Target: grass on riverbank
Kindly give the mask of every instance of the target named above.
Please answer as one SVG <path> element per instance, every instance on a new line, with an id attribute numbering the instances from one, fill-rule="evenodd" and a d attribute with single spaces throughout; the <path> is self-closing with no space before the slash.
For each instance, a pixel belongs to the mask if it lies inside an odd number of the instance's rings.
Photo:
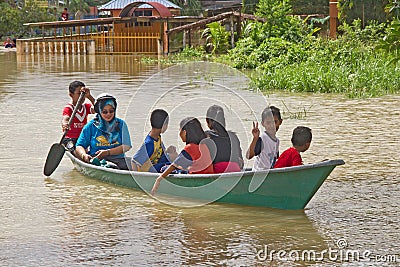
<path id="1" fill-rule="evenodd" d="M 394 64 L 388 64 L 389 59 L 386 54 L 375 51 L 372 49 L 343 49 L 339 51 L 328 50 L 326 47 L 322 50 L 311 49 L 299 60 L 288 60 L 291 56 L 287 54 L 277 57 L 272 58 L 254 70 L 247 72 L 252 82 L 251 87 L 259 89 L 264 92 L 280 90 L 288 92 L 304 92 L 344 94 L 351 98 L 355 98 L 376 97 L 389 94 L 396 94 L 400 92 L 400 75 L 398 75 L 400 68 Z M 232 60 L 225 55 L 221 56 L 215 56 L 208 54 L 202 49 L 186 48 L 181 53 L 172 55 L 161 59 L 151 58 L 143 58 L 142 62 L 152 63 L 156 62 L 166 65 L 192 61 L 210 61 L 222 63 L 236 67 L 237 61 Z M 251 59 L 251 55 L 246 58 Z"/>
<path id="2" fill-rule="evenodd" d="M 235 68 L 249 68 L 255 70 L 251 76 L 252 86 L 264 91 L 282 90 L 292 92 L 311 92 L 344 94 L 351 98 L 374 97 L 390 94 L 400 93 L 400 75 L 399 77 L 400 66 L 395 63 L 391 63 L 392 55 L 378 49 L 375 41 L 366 41 L 360 38 L 344 36 L 336 40 L 317 38 L 305 38 L 303 42 L 293 42 L 277 38 L 267 38 L 260 44 L 250 38 L 239 41 L 236 47 L 229 52 L 228 57 Z"/>
<path id="3" fill-rule="evenodd" d="M 376 97 L 389 94 L 395 94 L 400 92 L 400 75 L 398 75 L 400 68 L 394 65 L 387 64 L 388 60 L 384 54 L 379 56 L 373 53 L 367 53 L 361 57 L 357 57 L 349 61 L 340 60 L 336 61 L 325 57 L 321 58 L 314 57 L 302 62 L 290 64 L 280 64 L 273 67 L 271 64 L 263 64 L 251 77 L 253 87 L 258 88 L 263 91 L 267 91 L 280 90 L 292 92 L 306 92 L 331 93 L 344 94 L 351 98 Z"/>

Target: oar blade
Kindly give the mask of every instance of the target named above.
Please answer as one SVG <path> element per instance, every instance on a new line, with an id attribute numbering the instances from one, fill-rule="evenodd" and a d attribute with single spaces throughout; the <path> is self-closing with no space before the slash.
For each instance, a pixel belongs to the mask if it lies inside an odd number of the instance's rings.
<path id="1" fill-rule="evenodd" d="M 65 149 L 63 145 L 58 143 L 54 143 L 51 147 L 47 156 L 47 157 L 44 168 L 44 175 L 46 176 L 50 176 L 55 170 L 58 166 L 63 157 L 64 153 L 65 153 Z"/>
<path id="2" fill-rule="evenodd" d="M 46 176 L 50 176 L 55 170 L 58 166 L 65 152 L 65 149 L 62 143 L 68 132 L 68 130 L 66 130 L 63 135 L 60 141 L 60 143 L 53 144 L 47 156 L 47 157 L 44 168 L 44 175 Z M 85 97 L 85 93 L 83 90 L 80 94 L 78 101 L 73 111 L 70 119 L 69 120 L 67 129 L 69 129 L 72 122 L 78 110 L 84 101 Z"/>

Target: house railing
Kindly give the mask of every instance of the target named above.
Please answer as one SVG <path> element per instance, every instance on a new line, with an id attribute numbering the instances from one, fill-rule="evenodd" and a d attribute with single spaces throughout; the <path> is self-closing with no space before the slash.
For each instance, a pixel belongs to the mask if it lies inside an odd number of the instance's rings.
<path id="1" fill-rule="evenodd" d="M 162 53 L 161 46 L 161 42 L 160 35 L 156 33 L 107 33 L 105 34 L 95 35 L 91 37 L 96 41 L 96 53 L 105 53 L 128 54 L 136 53 L 139 54 L 157 54 Z"/>
<path id="2" fill-rule="evenodd" d="M 51 39 L 17 39 L 17 54 L 37 54 L 41 53 L 52 54 L 95 54 L 95 40 L 83 40 Z"/>
<path id="3" fill-rule="evenodd" d="M 17 39 L 17 54 L 34 54 L 38 53 L 57 54 L 162 54 L 162 47 L 160 35 L 155 33 L 123 33 L 103 32 L 101 33 L 77 34 L 68 36 L 58 37 L 51 37 L 32 39 Z"/>

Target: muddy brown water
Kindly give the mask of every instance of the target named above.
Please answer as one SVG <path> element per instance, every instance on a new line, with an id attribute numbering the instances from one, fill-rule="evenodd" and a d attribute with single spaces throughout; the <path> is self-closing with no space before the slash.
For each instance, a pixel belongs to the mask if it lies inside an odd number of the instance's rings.
<path id="1" fill-rule="evenodd" d="M 241 73 L 222 65 L 202 62 L 177 65 L 168 67 L 141 63 L 137 58 L 129 56 L 57 56 L 25 55 L 18 58 L 14 52 L 0 53 L 0 261 L 1 266 L 271 266 L 339 265 L 354 266 L 398 265 L 400 261 L 400 216 L 399 212 L 400 190 L 399 152 L 400 148 L 400 95 L 369 99 L 350 99 L 336 95 L 294 94 L 276 92 L 264 95 L 248 89 L 248 79 Z M 118 98 L 117 115 L 127 121 L 133 145 L 130 155 L 139 147 L 150 126 L 148 122 L 149 111 L 156 107 L 166 108 L 171 116 L 169 128 L 164 137 L 164 143 L 184 147 L 178 136 L 179 121 L 186 116 L 198 116 L 203 123 L 206 109 L 211 104 L 224 105 L 228 128 L 237 132 L 245 152 L 251 136 L 250 129 L 253 120 L 259 119 L 262 108 L 268 103 L 278 106 L 283 112 L 284 121 L 278 133 L 281 143 L 281 151 L 290 146 L 290 137 L 294 126 L 303 125 L 313 128 L 313 140 L 310 150 L 302 155 L 306 164 L 328 158 L 345 160 L 346 164 L 336 168 L 304 210 L 289 211 L 224 204 L 214 204 L 193 208 L 163 205 L 143 192 L 121 188 L 87 178 L 75 170 L 66 157 L 51 177 L 42 176 L 43 166 L 49 147 L 61 137 L 61 109 L 69 100 L 67 92 L 68 84 L 73 80 L 83 80 L 95 96 L 103 92 L 110 92 Z M 315 253 L 314 259 L 302 259 L 301 254 L 310 254 Z M 279 249 L 293 258 L 279 257 Z M 264 257 L 266 251 L 273 259 Z M 344 253 L 351 253 L 346 261 Z"/>

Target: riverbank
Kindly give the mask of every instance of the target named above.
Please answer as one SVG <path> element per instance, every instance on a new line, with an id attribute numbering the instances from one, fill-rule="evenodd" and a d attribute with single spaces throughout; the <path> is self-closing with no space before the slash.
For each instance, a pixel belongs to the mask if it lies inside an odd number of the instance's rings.
<path id="1" fill-rule="evenodd" d="M 194 61 L 206 61 L 222 63 L 236 68 L 247 74 L 251 80 L 251 88 L 260 90 L 266 94 L 277 91 L 340 94 L 351 98 L 368 98 L 400 93 L 400 78 L 397 74 L 400 70 L 399 66 L 394 63 L 390 64 L 391 56 L 380 51 L 376 51 L 373 47 L 356 46 L 342 41 L 316 40 L 311 49 L 291 48 L 297 51 L 282 51 L 278 46 L 273 49 L 281 51 L 274 57 L 272 52 L 262 52 L 270 55 L 261 65 L 262 60 L 253 53 L 246 57 L 237 54 L 234 50 L 224 55 L 214 55 L 208 54 L 201 48 L 186 48 L 180 53 L 157 59 L 146 57 L 142 58 L 140 62 L 153 64 L 157 62 L 161 64 L 170 65 Z M 319 46 L 319 50 L 314 49 Z"/>

